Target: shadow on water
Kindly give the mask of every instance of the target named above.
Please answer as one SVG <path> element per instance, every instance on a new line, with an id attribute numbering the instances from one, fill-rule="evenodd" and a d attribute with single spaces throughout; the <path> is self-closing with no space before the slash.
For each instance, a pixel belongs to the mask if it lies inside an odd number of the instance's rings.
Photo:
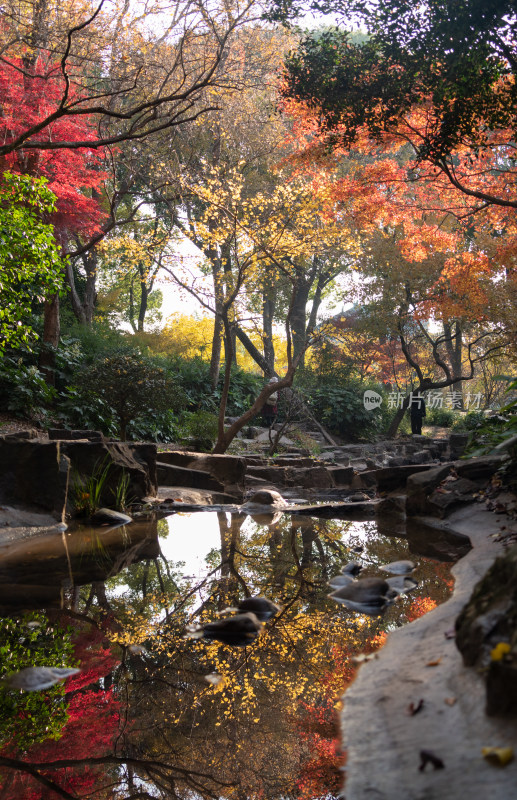
<path id="1" fill-rule="evenodd" d="M 87 528 L 26 541 L 5 550 L 0 563 L 1 589 L 0 648 L 3 674 L 34 666 L 80 666 L 80 673 L 44 692 L 15 692 L 0 687 L 0 797 L 4 800 L 24 798 L 219 798 L 254 799 L 336 797 L 341 789 L 341 752 L 336 721 L 339 699 L 357 670 L 356 656 L 379 648 L 387 632 L 425 613 L 448 597 L 453 586 L 450 571 L 450 549 L 425 549 L 426 536 L 406 535 L 399 518 L 360 522 L 282 514 L 253 516 L 221 512 L 176 514 L 162 520 L 111 529 Z M 382 565 L 408 557 L 415 562 L 416 591 L 401 597 L 380 616 L 368 617 L 348 610 L 328 598 L 330 580 L 351 560 L 359 562 L 364 576 L 383 576 Z M 247 596 L 264 595 L 282 607 L 250 647 L 229 647 L 219 642 L 186 638 L 187 627 L 216 620 Z"/>

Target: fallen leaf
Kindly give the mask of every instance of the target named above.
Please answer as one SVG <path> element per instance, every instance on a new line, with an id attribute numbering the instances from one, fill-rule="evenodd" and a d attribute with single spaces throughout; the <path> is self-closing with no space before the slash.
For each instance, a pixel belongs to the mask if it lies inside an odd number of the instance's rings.
<path id="1" fill-rule="evenodd" d="M 509 643 L 505 642 L 499 642 L 491 651 L 490 655 L 492 661 L 501 661 L 505 655 L 511 651 L 511 647 Z"/>
<path id="2" fill-rule="evenodd" d="M 445 767 L 444 763 L 440 757 L 436 756 L 433 752 L 426 750 L 420 750 L 420 756 L 421 762 L 419 767 L 419 771 L 424 771 L 427 764 L 430 763 L 436 769 L 441 769 Z"/>
<path id="3" fill-rule="evenodd" d="M 449 640 L 452 639 L 454 639 L 456 635 L 456 632 L 454 628 L 453 628 L 444 632 L 444 637 Z"/>
<path id="4" fill-rule="evenodd" d="M 438 666 L 441 662 L 441 657 L 440 656 L 439 658 L 432 660 L 426 663 L 426 666 L 431 667 Z"/>
<path id="5" fill-rule="evenodd" d="M 416 704 L 412 702 L 410 703 L 407 710 L 409 715 L 413 716 L 414 715 L 418 713 L 424 706 L 424 700 L 420 699 L 417 704 Z"/>
<path id="6" fill-rule="evenodd" d="M 483 747 L 481 751 L 484 758 L 491 763 L 497 766 L 505 766 L 513 760 L 514 756 L 513 748 L 509 747 Z"/>
<path id="7" fill-rule="evenodd" d="M 457 698 L 455 697 L 446 697 L 444 701 L 447 705 L 452 706 L 457 702 Z"/>

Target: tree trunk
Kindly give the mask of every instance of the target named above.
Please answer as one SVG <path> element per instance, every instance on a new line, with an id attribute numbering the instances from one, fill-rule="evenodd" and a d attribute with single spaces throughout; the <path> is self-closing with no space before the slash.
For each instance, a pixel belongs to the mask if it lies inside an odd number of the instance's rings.
<path id="1" fill-rule="evenodd" d="M 404 402 L 406 405 L 401 408 L 397 409 L 397 410 L 389 426 L 386 434 L 388 438 L 394 438 L 396 435 L 399 427 L 404 417 L 404 415 L 407 409 L 406 399 L 409 403 L 409 398 L 405 398 Z"/>
<path id="2" fill-rule="evenodd" d="M 215 307 L 214 327 L 209 375 L 211 387 L 213 391 L 217 386 L 219 378 L 224 325 L 222 316 L 224 299 L 224 290 L 220 266 L 220 260 L 213 254 L 210 260 L 212 264 L 212 273 L 214 289 Z"/>
<path id="3" fill-rule="evenodd" d="M 236 338 L 242 343 L 249 354 L 263 371 L 266 377 L 270 378 L 275 376 L 278 377 L 274 371 L 274 369 L 270 369 L 269 364 L 244 331 L 238 326 L 234 326 Z"/>
<path id="4" fill-rule="evenodd" d="M 223 330 L 223 323 L 219 316 L 215 316 L 214 321 L 214 327 L 209 374 L 210 384 L 213 391 L 217 386 L 219 378 L 221 357 Z"/>
<path id="5" fill-rule="evenodd" d="M 80 256 L 86 276 L 83 299 L 81 300 L 76 288 L 74 269 L 70 259 L 67 260 L 66 267 L 66 279 L 70 289 L 70 293 L 72 308 L 75 316 L 79 323 L 89 326 L 92 325 L 97 297 L 96 286 L 98 263 L 98 257 L 95 248 L 93 248 Z"/>
<path id="6" fill-rule="evenodd" d="M 59 344 L 60 336 L 59 294 L 55 294 L 49 299 L 45 301 L 44 308 L 44 326 L 42 342 L 39 357 L 39 368 L 43 375 L 47 384 L 51 386 L 55 386 L 55 375 L 56 353 Z"/>
<path id="7" fill-rule="evenodd" d="M 145 316 L 147 311 L 148 303 L 149 291 L 147 286 L 145 282 L 141 279 L 140 285 L 141 291 L 140 296 L 140 300 L 138 318 L 138 322 L 137 326 L 138 332 L 143 332 L 144 328 Z"/>
<path id="8" fill-rule="evenodd" d="M 460 324 L 457 320 L 452 324 L 444 323 L 444 332 L 447 338 L 445 343 L 451 367 L 452 377 L 459 378 L 462 374 L 462 333 Z M 460 392 L 462 395 L 460 408 L 464 410 L 462 382 L 458 381 L 455 385 L 455 390 Z"/>
<path id="9" fill-rule="evenodd" d="M 74 272 L 70 259 L 67 259 L 65 263 L 65 272 L 66 280 L 70 290 L 70 296 L 73 313 L 80 324 L 87 324 L 84 308 L 76 288 Z"/>
<path id="10" fill-rule="evenodd" d="M 300 366 L 304 367 L 306 343 L 306 310 L 311 283 L 300 278 L 293 290 L 294 295 L 291 307 L 290 324 L 292 334 L 293 348 L 293 358 L 300 357 Z"/>
<path id="11" fill-rule="evenodd" d="M 275 360 L 275 354 L 273 340 L 273 322 L 275 307 L 275 298 L 272 288 L 267 284 L 264 290 L 262 308 L 263 326 L 264 336 L 263 340 L 264 358 L 268 368 L 267 377 L 271 376 L 274 372 Z"/>

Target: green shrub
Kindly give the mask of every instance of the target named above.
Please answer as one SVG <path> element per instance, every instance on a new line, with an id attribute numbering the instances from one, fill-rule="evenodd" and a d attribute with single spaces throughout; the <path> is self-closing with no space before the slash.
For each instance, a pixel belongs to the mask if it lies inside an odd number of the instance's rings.
<path id="1" fill-rule="evenodd" d="M 177 382 L 153 361 L 136 353 L 124 352 L 110 355 L 83 370 L 77 378 L 77 386 L 82 397 L 88 401 L 93 396 L 108 406 L 117 420 L 120 439 L 126 440 L 129 423 L 144 415 L 158 411 L 179 410 L 184 399 L 177 387 Z"/>
<path id="2" fill-rule="evenodd" d="M 438 408 L 427 409 L 427 413 L 423 423 L 426 425 L 450 428 L 459 418 L 459 414 L 451 409 L 436 407 Z"/>
<path id="3" fill-rule="evenodd" d="M 199 452 L 207 452 L 211 451 L 217 438 L 218 426 L 218 417 L 206 411 L 199 410 L 194 412 L 183 412 L 180 416 L 180 424 L 179 428 L 180 440 Z"/>
<path id="4" fill-rule="evenodd" d="M 178 416 L 174 411 L 167 409 L 164 411 L 151 410 L 145 413 L 140 414 L 137 418 L 129 423 L 128 428 L 128 435 L 131 440 L 138 441 L 173 442 L 179 440 L 180 434 L 180 428 Z"/>
<path id="5" fill-rule="evenodd" d="M 475 431 L 485 420 L 485 414 L 481 409 L 476 411 L 472 411 L 459 415 L 452 425 L 452 429 L 455 431 Z"/>
<path id="6" fill-rule="evenodd" d="M 366 409 L 363 402 L 364 392 L 368 389 L 372 389 L 383 396 L 383 389 L 377 386 L 374 387 L 350 380 L 348 384 L 343 386 L 336 385 L 326 382 L 311 389 L 305 388 L 304 393 L 305 399 L 316 419 L 332 432 L 349 441 L 371 437 L 385 430 L 391 414 L 385 401 L 378 408 L 371 410 Z"/>
<path id="7" fill-rule="evenodd" d="M 20 416 L 34 416 L 45 417 L 48 413 L 48 409 L 56 395 L 55 390 L 46 383 L 42 374 L 34 365 L 25 363 L 22 357 L 5 356 L 0 363 L 0 407 Z"/>

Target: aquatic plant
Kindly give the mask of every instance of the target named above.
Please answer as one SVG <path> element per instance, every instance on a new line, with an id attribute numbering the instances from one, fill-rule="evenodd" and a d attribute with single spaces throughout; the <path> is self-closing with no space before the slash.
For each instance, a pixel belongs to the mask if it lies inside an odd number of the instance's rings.
<path id="1" fill-rule="evenodd" d="M 79 516 L 88 516 L 92 514 L 101 507 L 101 499 L 105 486 L 111 464 L 108 460 L 107 456 L 101 462 L 97 461 L 91 474 L 86 477 L 76 474 L 72 478 L 72 495 L 75 514 Z"/>

